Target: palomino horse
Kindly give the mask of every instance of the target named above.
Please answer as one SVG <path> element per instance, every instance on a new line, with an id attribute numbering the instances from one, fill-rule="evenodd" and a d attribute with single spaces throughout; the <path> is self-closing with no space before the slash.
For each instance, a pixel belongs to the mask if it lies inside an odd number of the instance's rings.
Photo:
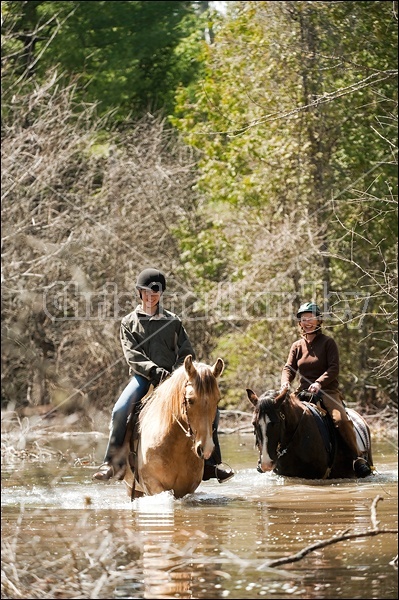
<path id="1" fill-rule="evenodd" d="M 215 418 L 220 395 L 217 379 L 224 369 L 224 362 L 220 357 L 212 367 L 202 363 L 194 363 L 191 354 L 185 358 L 184 364 L 159 386 L 154 391 L 145 402 L 139 416 L 139 439 L 134 454 L 133 464 L 129 460 L 124 480 L 131 498 L 147 495 L 154 495 L 164 491 L 171 491 L 177 499 L 194 492 L 201 482 L 204 469 L 204 460 L 210 457 L 214 448 L 212 436 L 213 422 Z"/>
<path id="2" fill-rule="evenodd" d="M 311 479 L 356 478 L 352 461 L 338 436 L 330 418 L 321 407 L 317 408 L 313 403 L 300 401 L 295 394 L 277 392 L 272 390 L 265 392 L 260 398 L 251 390 L 247 388 L 247 395 L 254 407 L 253 420 L 255 438 L 260 457 L 257 469 L 263 472 L 272 470 L 278 475 Z M 362 456 L 372 465 L 371 440 L 369 427 L 363 418 L 353 409 L 346 408 L 347 415 L 353 422 L 356 434 L 358 446 Z"/>

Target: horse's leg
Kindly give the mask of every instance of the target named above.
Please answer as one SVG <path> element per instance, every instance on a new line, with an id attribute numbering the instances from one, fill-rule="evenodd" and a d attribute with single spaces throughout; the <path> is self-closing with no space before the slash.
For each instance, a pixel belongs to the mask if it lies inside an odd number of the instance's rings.
<path id="1" fill-rule="evenodd" d="M 147 436 L 147 438 L 141 438 L 137 448 L 136 463 L 136 487 L 139 480 L 140 482 L 139 490 L 143 490 L 145 495 L 152 495 L 160 493 L 167 489 L 160 479 L 165 470 L 162 458 L 160 457 L 161 449 L 157 445 L 157 451 L 154 451 Z"/>
<path id="2" fill-rule="evenodd" d="M 182 436 L 180 428 L 175 430 L 175 435 L 171 435 L 161 443 L 154 444 L 147 439 L 141 441 L 138 454 L 138 464 L 140 483 L 146 495 L 154 495 L 167 491 L 171 491 L 177 499 L 193 492 L 201 482 L 203 469 L 203 460 L 198 458 L 192 451 L 192 442 L 186 436 Z"/>
<path id="3" fill-rule="evenodd" d="M 135 478 L 134 474 L 130 467 L 130 463 L 127 463 L 125 474 L 123 480 L 127 488 L 127 493 L 131 500 L 144 496 L 144 492 L 142 488 Z"/>
<path id="4" fill-rule="evenodd" d="M 172 489 L 173 485 L 169 486 L 164 482 L 162 482 L 160 477 L 163 473 L 163 469 L 161 465 L 157 465 L 153 463 L 148 463 L 140 469 L 140 481 L 144 489 L 146 494 L 150 495 L 154 495 Z"/>

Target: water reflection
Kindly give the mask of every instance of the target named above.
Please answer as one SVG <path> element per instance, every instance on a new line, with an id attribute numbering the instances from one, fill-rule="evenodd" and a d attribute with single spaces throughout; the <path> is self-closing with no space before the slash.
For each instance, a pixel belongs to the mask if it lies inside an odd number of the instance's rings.
<path id="1" fill-rule="evenodd" d="M 230 575 L 222 570 L 221 562 L 211 556 L 219 551 L 217 544 L 220 543 L 220 532 L 216 534 L 218 541 L 215 548 L 215 530 L 218 526 L 204 510 L 205 505 L 219 505 L 219 499 L 203 493 L 198 499 L 195 494 L 179 501 L 175 500 L 172 496 L 166 492 L 154 497 L 137 499 L 133 503 L 133 521 L 135 530 L 139 533 L 143 544 L 143 568 L 144 598 L 190 598 L 203 597 L 204 592 L 209 593 L 209 586 L 216 586 L 219 579 L 230 578 Z M 211 596 L 216 598 L 224 596 L 220 583 L 220 594 Z M 225 499 L 220 503 L 225 506 L 229 500 Z M 194 513 L 194 518 L 189 517 Z"/>
<path id="2" fill-rule="evenodd" d="M 144 586 L 144 598 L 169 598 L 173 597 L 186 598 L 192 598 L 192 581 L 195 573 L 190 569 L 189 559 L 192 543 L 188 534 L 186 547 L 180 548 L 182 535 L 181 531 L 177 526 L 175 521 L 174 500 L 172 495 L 165 492 L 154 497 L 145 499 L 141 498 L 134 501 L 133 506 L 133 521 L 135 530 L 139 533 L 143 544 L 142 562 Z M 178 565 L 181 561 L 184 565 Z"/>
<path id="3" fill-rule="evenodd" d="M 397 536 L 389 535 L 343 542 L 314 552 L 299 562 L 272 569 L 266 567 L 267 561 L 290 555 L 319 540 L 326 539 L 344 530 L 360 531 L 370 527 L 370 506 L 377 493 L 385 498 L 378 506 L 378 519 L 383 527 L 397 527 L 397 472 L 396 455 L 381 445 L 381 452 L 376 451 L 378 473 L 374 478 L 359 481 L 309 482 L 256 473 L 252 437 L 247 444 L 230 437 L 222 438 L 224 458 L 237 469 L 236 478 L 221 486 L 215 481 L 204 482 L 196 493 L 181 500 L 175 500 L 167 493 L 130 502 L 123 483 L 95 484 L 91 481 L 92 467 L 43 464 L 39 469 L 28 464 L 3 469 L 3 536 L 7 543 L 6 554 L 14 547 L 14 569 L 34 569 L 43 587 L 42 598 L 74 598 L 79 588 L 79 597 L 114 598 L 270 598 L 397 598 L 397 572 L 389 563 L 397 552 Z M 75 570 L 78 562 L 82 572 Z"/>

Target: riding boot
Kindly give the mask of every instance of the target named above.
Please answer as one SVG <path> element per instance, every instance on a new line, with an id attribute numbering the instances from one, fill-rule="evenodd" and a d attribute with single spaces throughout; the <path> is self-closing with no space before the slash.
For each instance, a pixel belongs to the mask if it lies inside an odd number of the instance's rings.
<path id="1" fill-rule="evenodd" d="M 114 432 L 111 432 L 109 441 L 106 452 L 106 455 L 103 463 L 98 470 L 92 477 L 94 480 L 107 481 L 112 478 L 119 480 L 123 480 L 125 475 L 128 455 L 128 450 L 129 446 L 126 442 L 126 436 L 121 445 L 116 443 Z M 127 427 L 127 431 L 129 431 L 129 427 Z"/>
<path id="2" fill-rule="evenodd" d="M 356 440 L 356 435 L 352 421 L 349 420 L 345 421 L 341 421 L 337 424 L 337 428 L 342 440 L 348 449 L 352 460 L 353 460 L 353 467 L 356 474 L 359 478 L 366 477 L 372 473 L 371 469 L 367 461 L 362 457 L 360 455 Z"/>
<path id="3" fill-rule="evenodd" d="M 235 473 L 231 468 L 229 472 L 221 467 L 222 463 L 218 465 L 210 463 L 211 459 L 205 461 L 203 475 L 202 480 L 207 481 L 212 478 L 216 478 L 220 484 L 233 477 Z"/>
<path id="4" fill-rule="evenodd" d="M 126 464 L 111 460 L 113 461 L 103 463 L 98 470 L 92 477 L 93 479 L 101 481 L 107 481 L 112 478 L 119 480 L 123 480 L 125 474 L 126 468 Z"/>
<path id="5" fill-rule="evenodd" d="M 228 480 L 234 476 L 234 472 L 231 468 L 229 472 L 221 467 L 222 463 L 221 451 L 217 432 L 217 428 L 219 419 L 219 415 L 217 413 L 213 426 L 212 438 L 214 443 L 214 449 L 210 458 L 205 460 L 203 477 L 202 478 L 204 482 L 212 478 L 216 478 L 221 483 Z"/>

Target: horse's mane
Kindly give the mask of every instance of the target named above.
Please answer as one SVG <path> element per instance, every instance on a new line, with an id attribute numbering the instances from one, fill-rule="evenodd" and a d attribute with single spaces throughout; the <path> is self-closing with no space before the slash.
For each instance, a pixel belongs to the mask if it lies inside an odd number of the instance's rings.
<path id="1" fill-rule="evenodd" d="M 159 386 L 154 391 L 144 404 L 140 414 L 140 430 L 145 438 L 147 430 L 156 431 L 160 436 L 164 436 L 171 428 L 175 420 L 183 416 L 183 401 L 185 393 L 185 387 L 188 377 L 184 364 L 172 373 L 172 375 Z M 190 381 L 194 388 L 196 397 L 203 399 L 205 404 L 208 397 L 215 398 L 215 403 L 219 398 L 219 390 L 217 381 L 209 366 L 202 363 L 194 363 L 196 370 L 196 376 Z"/>
<path id="2" fill-rule="evenodd" d="M 263 419 L 266 415 L 270 416 L 271 411 L 274 414 L 276 410 L 276 406 L 275 399 L 278 394 L 278 391 L 272 389 L 265 392 L 260 396 L 258 404 L 256 408 L 256 413 L 257 411 L 259 419 Z"/>

